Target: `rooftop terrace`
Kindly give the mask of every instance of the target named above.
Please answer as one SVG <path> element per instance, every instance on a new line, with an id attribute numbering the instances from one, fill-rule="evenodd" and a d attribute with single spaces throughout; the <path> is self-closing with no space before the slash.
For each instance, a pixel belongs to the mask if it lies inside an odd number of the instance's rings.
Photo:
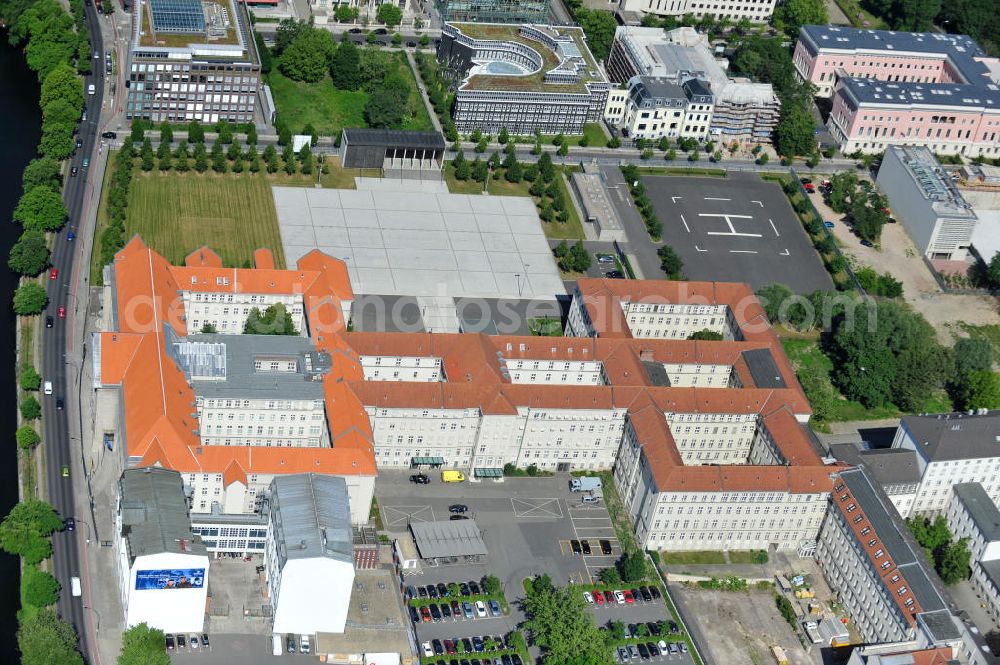
<path id="1" fill-rule="evenodd" d="M 202 0 L 199 4 L 202 11 L 205 30 L 200 32 L 182 31 L 175 32 L 161 27 L 154 31 L 151 19 L 151 0 L 142 0 L 134 5 L 139 18 L 135 24 L 142 27 L 134 38 L 135 44 L 142 47 L 183 48 L 198 46 L 238 46 L 242 49 L 244 45 L 237 23 L 239 19 L 238 10 L 230 0 Z"/>
<path id="2" fill-rule="evenodd" d="M 541 58 L 541 67 L 529 73 L 521 74 L 511 73 L 518 67 L 501 60 L 477 60 L 477 66 L 470 69 L 461 89 L 468 90 L 489 90 L 567 93 L 586 93 L 588 83 L 608 83 L 587 45 L 583 31 L 579 27 L 469 23 L 448 23 L 444 32 L 456 36 L 459 41 L 475 48 L 477 42 L 501 41 L 528 47 Z M 566 81 L 552 81 L 553 75 L 566 75 Z"/>

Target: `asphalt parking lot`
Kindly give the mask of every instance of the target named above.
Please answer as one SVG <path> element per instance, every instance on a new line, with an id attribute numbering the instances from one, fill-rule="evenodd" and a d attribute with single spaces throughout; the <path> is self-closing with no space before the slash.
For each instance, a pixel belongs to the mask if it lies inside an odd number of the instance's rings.
<path id="1" fill-rule="evenodd" d="M 832 281 L 779 185 L 762 181 L 756 174 L 731 173 L 726 179 L 659 176 L 643 176 L 642 180 L 663 226 L 663 241 L 674 248 L 684 262 L 684 273 L 687 278 L 695 280 L 748 282 L 754 289 L 773 282 L 785 283 L 795 292 L 804 294 L 819 289 L 833 289 Z"/>
<path id="2" fill-rule="evenodd" d="M 280 656 L 273 656 L 271 634 L 263 635 L 210 634 L 211 647 L 207 650 L 203 648 L 192 650 L 188 647 L 183 650 L 176 650 L 170 653 L 171 662 L 181 664 L 222 665 L 231 665 L 235 663 L 251 663 L 262 665 L 278 665 L 283 664 L 316 662 L 316 655 L 288 654 Z"/>

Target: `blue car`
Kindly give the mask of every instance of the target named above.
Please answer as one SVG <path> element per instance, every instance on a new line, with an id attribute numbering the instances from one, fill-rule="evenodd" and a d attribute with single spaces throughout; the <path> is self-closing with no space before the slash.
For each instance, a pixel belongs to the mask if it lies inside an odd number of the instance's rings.
<path id="1" fill-rule="evenodd" d="M 75 233 L 72 229 L 67 232 L 67 241 L 73 241 L 75 238 Z"/>
<path id="2" fill-rule="evenodd" d="M 496 617 L 501 615 L 501 608 L 496 600 L 489 600 L 489 608 L 492 616 Z"/>
<path id="3" fill-rule="evenodd" d="M 834 223 L 831 221 L 824 221 L 824 226 L 827 228 L 834 228 Z"/>

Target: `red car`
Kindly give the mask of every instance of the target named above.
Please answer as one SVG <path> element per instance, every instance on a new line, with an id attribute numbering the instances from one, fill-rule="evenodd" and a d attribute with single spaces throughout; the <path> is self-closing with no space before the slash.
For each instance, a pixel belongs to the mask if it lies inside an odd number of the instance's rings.
<path id="1" fill-rule="evenodd" d="M 431 622 L 432 618 L 429 608 L 426 606 L 422 606 L 420 609 L 422 620 L 425 622 Z"/>
<path id="2" fill-rule="evenodd" d="M 58 306 L 57 314 L 59 318 L 65 318 L 66 314 L 66 310 L 65 306 L 60 306 L 59 308 Z"/>
<path id="3" fill-rule="evenodd" d="M 811 184 L 805 184 L 804 187 L 808 193 L 814 193 L 815 191 L 815 187 L 814 185 L 810 183 Z"/>
<path id="4" fill-rule="evenodd" d="M 633 595 L 630 590 L 625 589 L 623 592 L 625 599 L 626 604 L 634 604 L 634 599 Z"/>
<path id="5" fill-rule="evenodd" d="M 57 279 L 58 275 L 58 269 L 54 267 L 50 270 L 50 272 L 49 276 L 50 280 L 53 280 Z"/>
<path id="6" fill-rule="evenodd" d="M 604 600 L 603 593 L 599 590 L 593 590 L 593 597 L 596 605 L 603 605 L 605 601 Z"/>

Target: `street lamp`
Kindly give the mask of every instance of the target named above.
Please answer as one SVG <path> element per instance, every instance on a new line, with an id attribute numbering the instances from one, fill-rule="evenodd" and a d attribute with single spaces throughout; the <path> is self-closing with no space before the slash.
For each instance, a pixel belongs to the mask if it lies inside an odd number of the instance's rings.
<path id="1" fill-rule="evenodd" d="M 100 614 L 96 608 L 87 605 L 83 605 L 84 609 L 91 610 L 95 615 L 97 619 L 96 628 L 96 632 L 99 636 L 101 618 Z"/>
<path id="2" fill-rule="evenodd" d="M 86 544 L 89 546 L 91 543 L 92 538 L 91 537 L 91 526 L 89 522 L 83 519 L 76 518 L 76 522 L 82 523 L 87 527 L 87 531 Z"/>

